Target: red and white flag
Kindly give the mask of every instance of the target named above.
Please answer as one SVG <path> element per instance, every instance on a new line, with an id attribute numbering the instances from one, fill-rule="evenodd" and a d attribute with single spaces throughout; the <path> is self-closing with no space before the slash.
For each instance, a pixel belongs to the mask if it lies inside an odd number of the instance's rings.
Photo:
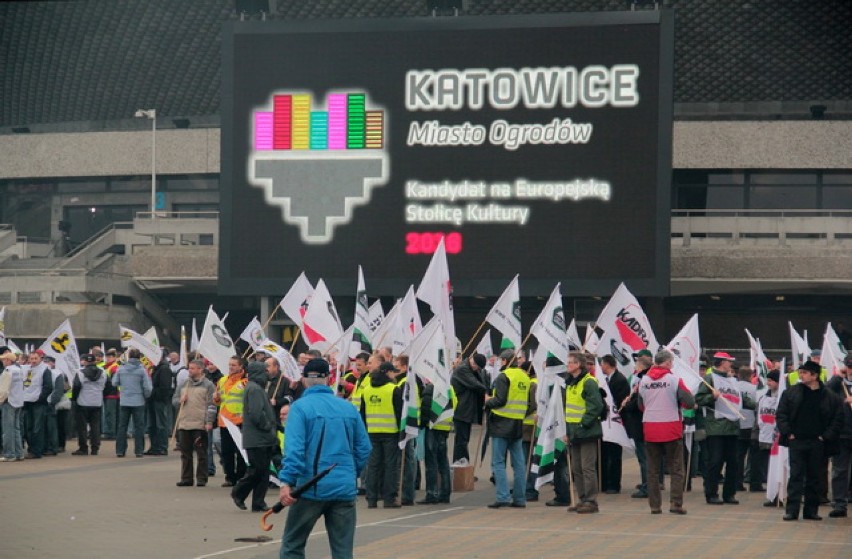
<path id="1" fill-rule="evenodd" d="M 642 349 L 647 349 L 654 353 L 659 349 L 659 344 L 654 334 L 648 317 L 637 300 L 622 282 L 615 292 L 597 320 L 597 327 L 609 333 L 624 345 L 630 348 L 632 354 Z"/>
<path id="2" fill-rule="evenodd" d="M 304 330 L 303 325 L 303 318 L 311 297 L 314 292 L 314 288 L 303 271 L 297 278 L 287 293 L 282 299 L 279 304 L 281 308 L 290 319 L 295 324 Z"/>
<path id="3" fill-rule="evenodd" d="M 618 444 L 623 447 L 633 449 L 635 448 L 634 442 L 627 434 L 621 417 L 619 413 L 619 405 L 615 403 L 605 374 L 602 370 L 598 359 L 596 357 L 595 362 L 595 375 L 598 380 L 598 384 L 605 391 L 605 400 L 604 404 L 610 408 L 606 419 L 601 422 L 604 441 Z"/>
<path id="4" fill-rule="evenodd" d="M 344 331 L 332 299 L 324 282 L 321 278 L 317 284 L 303 317 L 303 335 L 307 338 L 310 347 L 318 349 L 324 353 L 329 351 L 334 346 L 339 346 Z"/>

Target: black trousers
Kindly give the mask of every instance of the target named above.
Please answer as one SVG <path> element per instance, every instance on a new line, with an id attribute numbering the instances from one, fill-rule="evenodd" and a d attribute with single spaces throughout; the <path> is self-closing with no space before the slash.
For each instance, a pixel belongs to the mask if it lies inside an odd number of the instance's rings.
<path id="1" fill-rule="evenodd" d="M 737 434 L 728 436 L 708 436 L 706 440 L 708 470 L 704 479 L 705 498 L 718 497 L 718 488 L 722 467 L 725 466 L 724 482 L 722 494 L 723 499 L 731 499 L 735 497 L 737 486 L 737 458 L 738 438 Z"/>
<path id="2" fill-rule="evenodd" d="M 601 452 L 602 466 L 602 491 L 612 490 L 621 491 L 622 466 L 622 446 L 616 443 L 606 442 L 602 442 Z"/>
<path id="3" fill-rule="evenodd" d="M 786 505 L 786 513 L 798 516 L 802 501 L 804 495 L 804 505 L 803 512 L 805 516 L 817 516 L 820 498 L 819 494 L 823 472 L 824 458 L 823 442 L 818 440 L 790 440 L 789 445 L 790 475 L 787 488 L 788 498 Z"/>
<path id="4" fill-rule="evenodd" d="M 100 446 L 101 407 L 95 407 L 75 405 L 76 419 L 75 417 L 78 440 L 78 447 L 82 450 L 88 450 L 87 439 L 87 430 L 88 432 L 92 451 L 97 452 Z"/>
<path id="5" fill-rule="evenodd" d="M 246 469 L 246 465 L 242 457 L 236 444 L 228 431 L 226 427 L 220 427 L 221 443 L 221 459 L 226 481 L 234 484 L 245 475 Z"/>
<path id="6" fill-rule="evenodd" d="M 454 429 L 455 435 L 453 449 L 453 456 L 452 461 L 455 462 L 463 458 L 464 458 L 471 462 L 468 449 L 471 431 L 471 423 L 463 421 L 454 421 Z M 479 449 L 475 449 L 475 452 L 479 452 Z"/>
<path id="7" fill-rule="evenodd" d="M 208 480 L 208 466 L 207 461 L 208 439 L 208 431 L 204 430 L 184 430 L 182 429 L 177 432 L 178 443 L 181 454 L 181 481 L 193 483 L 193 451 L 195 454 L 197 463 L 195 470 L 195 479 L 200 483 L 206 483 Z"/>
<path id="8" fill-rule="evenodd" d="M 255 510 L 266 508 L 265 498 L 269 486 L 270 464 L 274 451 L 274 447 L 246 448 L 249 463 L 244 476 L 238 480 L 231 494 L 243 502 L 251 492 L 252 496 L 251 508 Z"/>
<path id="9" fill-rule="evenodd" d="M 366 498 L 369 504 L 376 503 L 380 498 L 386 503 L 393 503 L 397 500 L 399 485 L 401 451 L 398 446 L 399 437 L 397 433 L 368 434 L 372 447 L 367 466 L 368 470 L 366 493 Z"/>

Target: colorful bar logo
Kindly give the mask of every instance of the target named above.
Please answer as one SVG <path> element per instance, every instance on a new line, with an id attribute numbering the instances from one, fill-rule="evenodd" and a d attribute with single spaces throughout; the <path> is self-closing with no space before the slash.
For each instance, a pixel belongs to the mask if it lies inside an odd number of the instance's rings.
<path id="1" fill-rule="evenodd" d="M 272 111 L 262 110 L 254 111 L 254 151 L 305 150 L 345 150 L 384 149 L 384 110 L 368 109 L 366 92 L 347 93 L 334 93 L 327 96 L 327 110 L 316 110 L 311 94 L 276 94 L 272 96 Z"/>

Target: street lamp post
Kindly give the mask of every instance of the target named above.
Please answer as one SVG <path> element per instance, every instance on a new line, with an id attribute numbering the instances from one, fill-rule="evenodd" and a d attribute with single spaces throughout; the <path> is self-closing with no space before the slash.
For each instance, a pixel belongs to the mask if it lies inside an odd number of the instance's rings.
<path id="1" fill-rule="evenodd" d="M 152 120 L 152 169 L 151 173 L 152 177 L 151 181 L 151 219 L 155 219 L 156 201 L 156 109 L 140 109 L 135 112 L 134 116 L 138 118 L 148 118 Z"/>

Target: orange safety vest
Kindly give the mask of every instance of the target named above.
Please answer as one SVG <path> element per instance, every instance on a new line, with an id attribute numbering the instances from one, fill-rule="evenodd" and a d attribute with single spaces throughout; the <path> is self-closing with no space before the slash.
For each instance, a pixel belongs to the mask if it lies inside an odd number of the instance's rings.
<path id="1" fill-rule="evenodd" d="M 225 427 L 222 417 L 227 417 L 234 425 L 241 425 L 243 420 L 243 394 L 248 380 L 243 372 L 242 374 L 234 376 L 229 375 L 223 377 L 218 381 L 219 407 L 219 415 L 218 423 L 219 427 Z"/>

